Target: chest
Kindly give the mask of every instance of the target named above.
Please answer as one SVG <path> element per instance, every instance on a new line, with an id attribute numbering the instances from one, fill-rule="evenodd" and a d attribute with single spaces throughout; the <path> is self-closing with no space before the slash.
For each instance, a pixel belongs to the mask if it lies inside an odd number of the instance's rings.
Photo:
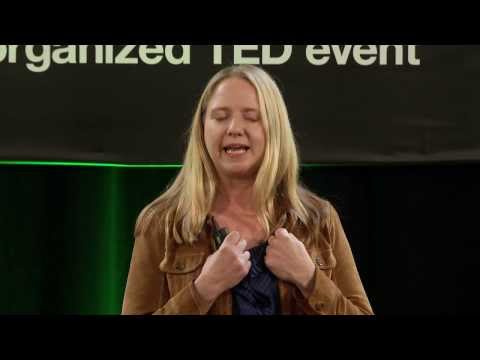
<path id="1" fill-rule="evenodd" d="M 268 236 L 267 235 L 260 222 L 255 215 L 244 215 L 227 212 L 229 213 L 214 214 L 215 220 L 219 228 L 227 228 L 229 232 L 235 231 L 239 232 L 242 238 L 246 240 L 249 245 L 254 246 L 261 242 L 266 240 Z"/>
<path id="2" fill-rule="evenodd" d="M 163 272 L 166 278 L 166 284 L 171 297 L 176 296 L 198 277 L 208 256 L 212 254 L 212 249 L 210 248 L 211 240 L 209 236 L 202 237 L 192 246 L 183 245 L 175 248 L 160 266 L 159 270 Z M 319 269 L 332 280 L 332 272 L 336 265 L 336 258 L 331 247 L 326 246 L 327 242 L 319 238 L 317 241 L 307 246 L 307 250 Z M 294 285 L 283 281 L 279 281 L 278 286 L 281 310 L 281 314 L 294 314 L 299 313 L 297 306 L 297 301 L 293 295 L 295 289 Z M 227 291 L 220 296 L 215 302 L 209 312 L 209 314 L 224 315 L 232 313 L 232 295 L 231 291 Z"/>

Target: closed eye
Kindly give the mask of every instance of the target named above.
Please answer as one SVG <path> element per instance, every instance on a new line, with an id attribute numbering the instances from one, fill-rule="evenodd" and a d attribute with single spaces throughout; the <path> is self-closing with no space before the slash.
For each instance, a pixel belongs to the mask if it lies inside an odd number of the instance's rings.
<path id="1" fill-rule="evenodd" d="M 212 110 L 211 117 L 214 119 L 218 121 L 222 121 L 227 119 L 229 115 L 229 112 L 224 109 L 215 109 L 213 112 Z"/>
<path id="2" fill-rule="evenodd" d="M 255 122 L 259 120 L 259 115 L 257 111 L 255 110 L 248 110 L 244 112 L 244 117 L 245 119 L 250 121 Z"/>

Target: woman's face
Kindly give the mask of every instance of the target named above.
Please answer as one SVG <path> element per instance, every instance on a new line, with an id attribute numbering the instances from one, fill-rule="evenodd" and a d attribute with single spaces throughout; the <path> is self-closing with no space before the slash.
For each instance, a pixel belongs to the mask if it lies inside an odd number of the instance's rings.
<path id="1" fill-rule="evenodd" d="M 204 121 L 204 136 L 207 149 L 220 177 L 235 178 L 255 178 L 265 152 L 265 133 L 260 114 L 258 97 L 254 86 L 246 80 L 236 77 L 223 80 L 217 87 L 211 98 L 206 111 Z"/>

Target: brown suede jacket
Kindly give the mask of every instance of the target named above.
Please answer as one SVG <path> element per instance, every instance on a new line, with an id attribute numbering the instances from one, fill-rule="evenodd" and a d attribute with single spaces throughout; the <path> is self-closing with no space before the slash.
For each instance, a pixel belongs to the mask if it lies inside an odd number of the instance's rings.
<path id="1" fill-rule="evenodd" d="M 196 291 L 193 282 L 199 274 L 206 259 L 213 252 L 210 235 L 204 234 L 192 245 L 177 245 L 158 236 L 158 231 L 152 229 L 136 237 L 125 291 L 122 314 L 127 315 L 230 315 L 232 311 L 232 296 L 230 291 L 226 291 L 212 303 L 203 300 Z M 306 299 L 294 285 L 279 280 L 281 314 L 303 315 L 374 315 L 363 286 L 346 236 L 337 212 L 329 202 L 325 201 L 328 216 L 323 229 L 313 237 L 315 240 L 304 244 L 316 266 L 313 293 Z"/>

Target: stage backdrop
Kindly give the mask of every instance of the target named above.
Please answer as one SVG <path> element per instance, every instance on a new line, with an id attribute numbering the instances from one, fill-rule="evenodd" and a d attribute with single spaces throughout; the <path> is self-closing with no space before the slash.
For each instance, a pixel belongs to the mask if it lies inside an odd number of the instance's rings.
<path id="1" fill-rule="evenodd" d="M 209 78 L 224 66 L 243 63 L 260 64 L 277 79 L 285 96 L 301 152 L 303 163 L 376 163 L 451 161 L 480 160 L 480 110 L 478 103 L 480 76 L 480 46 L 349 45 L 233 45 L 0 45 L 0 89 L 1 103 L 0 160 L 90 161 L 95 162 L 181 164 L 185 137 L 196 102 Z"/>
<path id="2" fill-rule="evenodd" d="M 479 314 L 476 284 L 479 279 L 477 217 L 480 198 L 480 133 L 478 99 L 480 79 L 480 46 L 420 46 L 406 45 L 388 48 L 328 45 L 320 46 L 226 46 L 81 46 L 56 46 L 0 45 L 0 226 L 3 231 L 0 246 L 0 280 L 3 291 L 0 300 L 0 314 L 119 314 L 133 247 L 133 228 L 139 212 L 165 189 L 178 172 L 187 129 L 196 101 L 210 76 L 231 63 L 257 62 L 277 78 L 286 98 L 302 155 L 302 181 L 319 195 L 331 201 L 341 216 L 359 271 L 375 312 L 380 315 L 443 314 Z M 123 167 L 123 164 L 161 164 L 152 168 Z M 51 164 L 55 161 L 95 162 L 91 164 Z M 48 161 L 45 165 L 29 161 Z"/>

